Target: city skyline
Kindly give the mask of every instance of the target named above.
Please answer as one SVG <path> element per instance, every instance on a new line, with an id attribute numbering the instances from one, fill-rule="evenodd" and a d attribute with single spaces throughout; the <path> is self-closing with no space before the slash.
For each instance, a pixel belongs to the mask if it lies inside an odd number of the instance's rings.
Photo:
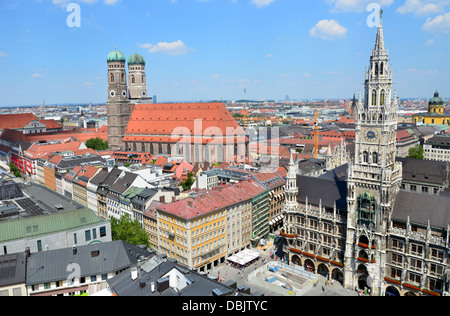
<path id="1" fill-rule="evenodd" d="M 3 96 L 0 106 L 19 106 L 62 103 L 105 103 L 107 99 L 106 56 L 115 47 L 128 57 L 136 51 L 146 59 L 147 87 L 150 95 L 156 95 L 160 101 L 263 99 L 283 100 L 287 94 L 292 99 L 330 99 L 349 98 L 363 90 L 363 73 L 360 69 L 369 65 L 367 47 L 373 48 L 376 27 L 368 22 L 373 12 L 367 9 L 376 2 L 384 10 L 383 24 L 394 74 L 394 86 L 400 98 L 431 98 L 436 89 L 446 99 L 450 65 L 445 62 L 450 46 L 450 12 L 450 0 L 427 0 L 417 1 L 403 0 L 361 1 L 324 0 L 313 1 L 253 0 L 166 0 L 162 1 L 88 0 L 73 1 L 59 0 L 35 0 L 24 3 L 13 1 L 1 4 L 0 28 L 7 31 L 0 35 L 0 65 L 3 75 L 0 81 L 0 92 Z M 78 4 L 80 25 L 71 25 L 71 15 L 76 13 L 67 7 L 73 2 Z"/>

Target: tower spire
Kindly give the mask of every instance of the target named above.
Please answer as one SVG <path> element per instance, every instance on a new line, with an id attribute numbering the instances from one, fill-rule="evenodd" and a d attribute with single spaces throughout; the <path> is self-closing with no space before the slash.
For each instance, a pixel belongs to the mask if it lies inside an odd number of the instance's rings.
<path id="1" fill-rule="evenodd" d="M 380 53 L 384 53 L 385 52 L 384 39 L 383 29 L 382 20 L 383 10 L 380 10 L 380 16 L 378 29 L 375 46 L 374 52 Z"/>

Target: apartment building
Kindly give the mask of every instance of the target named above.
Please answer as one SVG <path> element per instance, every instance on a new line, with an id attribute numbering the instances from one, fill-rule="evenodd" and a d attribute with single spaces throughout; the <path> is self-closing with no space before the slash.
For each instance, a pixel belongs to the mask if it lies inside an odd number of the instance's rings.
<path id="1" fill-rule="evenodd" d="M 172 203 L 156 206 L 156 213 L 158 229 L 158 243 L 159 251 L 169 257 L 173 258 L 190 267 L 203 271 L 207 271 L 225 261 L 227 257 L 250 246 L 256 233 L 253 231 L 255 199 L 259 202 L 261 192 L 266 193 L 266 189 L 254 181 L 245 181 L 235 185 L 220 186 L 210 190 L 194 190 L 189 197 Z M 266 204 L 266 214 L 268 209 L 268 204 Z M 259 211 L 259 204 L 255 208 Z"/>

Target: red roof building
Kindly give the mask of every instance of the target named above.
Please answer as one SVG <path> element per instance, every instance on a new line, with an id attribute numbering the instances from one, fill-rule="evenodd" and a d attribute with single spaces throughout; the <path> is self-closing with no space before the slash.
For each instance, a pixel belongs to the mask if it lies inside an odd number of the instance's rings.
<path id="1" fill-rule="evenodd" d="M 15 114 L 4 114 L 0 115 L 0 130 L 11 129 L 20 130 L 24 128 L 27 124 L 34 120 L 38 120 L 36 116 L 32 113 L 19 113 Z"/>
<path id="2" fill-rule="evenodd" d="M 182 155 L 187 162 L 223 162 L 231 155 L 227 151 L 227 144 L 231 145 L 231 151 L 237 152 L 237 145 L 244 145 L 248 142 L 242 129 L 223 103 L 174 103 L 170 104 L 137 104 L 130 118 L 124 139 L 126 150 L 146 152 L 153 154 L 163 154 Z"/>

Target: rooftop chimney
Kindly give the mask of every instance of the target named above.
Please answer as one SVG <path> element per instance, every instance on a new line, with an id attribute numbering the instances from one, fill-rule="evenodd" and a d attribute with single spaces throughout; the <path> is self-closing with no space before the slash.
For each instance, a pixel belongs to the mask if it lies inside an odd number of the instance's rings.
<path id="1" fill-rule="evenodd" d="M 131 270 L 131 277 L 133 281 L 137 279 L 138 277 L 138 269 L 137 267 L 133 267 Z"/>

